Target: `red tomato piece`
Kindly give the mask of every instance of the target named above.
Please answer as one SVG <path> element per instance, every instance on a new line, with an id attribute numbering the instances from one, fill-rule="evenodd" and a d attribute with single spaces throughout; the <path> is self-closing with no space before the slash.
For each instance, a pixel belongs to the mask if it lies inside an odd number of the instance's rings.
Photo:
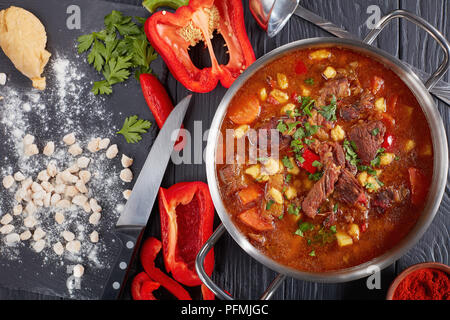
<path id="1" fill-rule="evenodd" d="M 421 205 L 424 201 L 427 195 L 429 187 L 429 183 L 428 179 L 424 176 L 420 170 L 415 168 L 409 168 L 408 172 L 409 172 L 410 183 L 411 187 L 411 202 L 415 205 Z"/>

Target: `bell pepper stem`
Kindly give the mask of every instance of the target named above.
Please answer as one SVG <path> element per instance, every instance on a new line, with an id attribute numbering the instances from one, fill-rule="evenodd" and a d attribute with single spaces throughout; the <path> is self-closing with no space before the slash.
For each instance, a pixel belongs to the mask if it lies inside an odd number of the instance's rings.
<path id="1" fill-rule="evenodd" d="M 157 8 L 162 7 L 169 7 L 173 9 L 177 9 L 182 6 L 185 6 L 189 4 L 189 0 L 143 0 L 142 5 L 151 13 L 155 12 Z"/>

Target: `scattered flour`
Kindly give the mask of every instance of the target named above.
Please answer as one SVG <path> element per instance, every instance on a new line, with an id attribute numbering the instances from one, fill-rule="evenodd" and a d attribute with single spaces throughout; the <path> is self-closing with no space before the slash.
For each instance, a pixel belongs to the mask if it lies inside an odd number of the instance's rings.
<path id="1" fill-rule="evenodd" d="M 35 181 L 38 173 L 47 167 L 48 161 L 55 161 L 60 171 L 71 165 L 77 159 L 68 152 L 68 147 L 61 140 L 68 133 L 74 132 L 78 142 L 83 150 L 83 154 L 92 159 L 89 169 L 93 174 L 89 183 L 90 197 L 96 198 L 103 209 L 100 224 L 96 226 L 89 224 L 89 215 L 76 205 L 65 211 L 65 221 L 61 224 L 56 224 L 54 217 L 57 210 L 53 207 L 46 208 L 40 207 L 37 212 L 38 224 L 46 233 L 45 238 L 46 246 L 37 256 L 42 258 L 42 272 L 45 272 L 45 266 L 49 264 L 57 265 L 63 269 L 70 264 L 82 264 L 85 269 L 85 275 L 107 267 L 113 261 L 102 261 L 101 257 L 106 256 L 107 247 L 102 242 L 102 233 L 111 229 L 123 209 L 122 191 L 128 188 L 119 178 L 120 167 L 120 159 L 106 159 L 104 150 L 92 154 L 87 150 L 88 142 L 95 137 L 109 138 L 113 141 L 116 135 L 112 127 L 112 114 L 104 104 L 105 98 L 92 95 L 89 91 L 90 86 L 77 64 L 57 55 L 51 61 L 47 77 L 48 83 L 47 89 L 41 92 L 34 89 L 14 89 L 7 86 L 0 88 L 0 124 L 0 178 L 13 174 L 19 171 L 26 177 L 30 177 Z M 58 242 L 65 243 L 60 234 L 65 230 L 71 231 L 81 243 L 80 253 L 70 253 L 66 249 L 61 257 L 53 251 L 53 245 Z M 21 260 L 21 250 L 31 247 L 32 240 L 20 241 L 11 246 L 4 245 L 4 235 L 0 235 L 0 255 L 2 259 Z M 0 217 L 8 213 L 12 215 L 13 207 L 18 204 L 14 199 L 14 195 L 20 185 L 17 181 L 9 191 L 0 186 Z M 35 135 L 40 154 L 27 158 L 24 154 L 23 137 L 27 134 Z M 19 234 L 27 229 L 23 224 L 24 215 L 15 216 L 12 223 Z M 49 158 L 41 153 L 48 141 L 55 141 L 55 151 Z M 100 233 L 99 243 L 90 243 L 89 236 L 94 230 Z M 73 292 L 71 286 L 68 285 L 69 294 Z"/>

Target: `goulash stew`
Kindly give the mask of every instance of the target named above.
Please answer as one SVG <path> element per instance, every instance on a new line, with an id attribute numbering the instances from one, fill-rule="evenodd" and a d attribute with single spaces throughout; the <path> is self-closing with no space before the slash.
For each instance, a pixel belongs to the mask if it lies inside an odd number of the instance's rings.
<path id="1" fill-rule="evenodd" d="M 433 152 L 430 132 L 426 119 L 413 94 L 397 75 L 376 61 L 353 51 L 334 48 L 302 50 L 284 56 L 260 70 L 246 82 L 232 101 L 221 127 L 224 143 L 219 143 L 217 171 L 222 199 L 235 224 L 261 252 L 283 265 L 310 272 L 323 272 L 355 266 L 379 256 L 398 243 L 415 225 L 423 209 L 428 192 L 433 170 Z M 233 129 L 232 143 L 224 138 Z M 245 148 L 238 148 L 239 143 L 244 143 Z"/>

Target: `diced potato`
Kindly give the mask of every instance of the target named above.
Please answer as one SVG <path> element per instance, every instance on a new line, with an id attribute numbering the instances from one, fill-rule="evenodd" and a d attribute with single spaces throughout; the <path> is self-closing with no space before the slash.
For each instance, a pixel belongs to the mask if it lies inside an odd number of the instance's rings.
<path id="1" fill-rule="evenodd" d="M 267 98 L 268 94 L 267 96 L 267 92 L 266 88 L 261 88 L 259 92 L 259 94 L 260 100 L 264 102 Z"/>
<path id="2" fill-rule="evenodd" d="M 246 169 L 245 172 L 247 174 L 254 178 L 255 180 L 259 177 L 260 173 L 260 166 L 261 165 L 257 164 Z"/>
<path id="3" fill-rule="evenodd" d="M 331 52 L 325 49 L 322 49 L 315 51 L 309 54 L 309 58 L 313 60 L 318 60 L 329 59 L 331 56 Z"/>
<path id="4" fill-rule="evenodd" d="M 315 183 L 311 180 L 308 179 L 310 178 L 307 178 L 303 180 L 303 185 L 305 190 L 309 190 L 312 189 L 312 188 L 314 184 Z"/>
<path id="5" fill-rule="evenodd" d="M 333 67 L 329 66 L 324 70 L 323 75 L 325 78 L 325 79 L 329 80 L 327 79 L 332 79 L 336 77 L 337 73 L 335 69 Z"/>
<path id="6" fill-rule="evenodd" d="M 269 176 L 267 175 L 262 174 L 258 176 L 256 180 L 259 182 L 265 182 L 269 181 Z"/>
<path id="7" fill-rule="evenodd" d="M 294 199 L 297 195 L 297 191 L 294 187 L 290 186 L 286 189 L 285 194 L 286 198 L 289 200 L 290 200 Z"/>
<path id="8" fill-rule="evenodd" d="M 385 98 L 378 98 L 375 102 L 375 109 L 379 112 L 383 113 L 386 112 L 386 102 Z"/>
<path id="9" fill-rule="evenodd" d="M 286 103 L 289 99 L 289 98 L 288 94 L 280 90 L 276 89 L 275 89 L 270 92 L 270 94 L 271 96 L 280 103 Z"/>
<path id="10" fill-rule="evenodd" d="M 264 164 L 264 171 L 269 175 L 273 175 L 279 172 L 280 170 L 280 161 L 269 158 L 267 162 L 265 163 Z"/>
<path id="11" fill-rule="evenodd" d="M 277 75 L 277 79 L 278 85 L 280 88 L 284 90 L 288 88 L 289 84 L 288 85 L 288 80 L 286 75 L 282 73 L 278 73 Z"/>
<path id="12" fill-rule="evenodd" d="M 336 237 L 338 245 L 341 247 L 350 246 L 348 245 L 353 245 L 353 240 L 348 234 L 339 231 L 339 232 L 336 233 Z"/>
<path id="13" fill-rule="evenodd" d="M 422 148 L 421 152 L 421 156 L 432 156 L 432 148 L 431 144 L 427 144 Z"/>
<path id="14" fill-rule="evenodd" d="M 337 142 L 345 140 L 346 134 L 342 127 L 338 125 L 333 129 L 331 131 L 331 136 L 333 140 Z"/>
<path id="15" fill-rule="evenodd" d="M 248 131 L 249 130 L 249 126 L 247 125 L 242 125 L 235 129 L 234 133 L 234 137 L 238 139 L 239 139 L 245 136 L 245 135 Z"/>
<path id="16" fill-rule="evenodd" d="M 359 174 L 357 178 L 359 182 L 361 185 L 361 186 L 365 187 L 367 183 L 368 176 L 367 172 L 363 172 Z"/>
<path id="17" fill-rule="evenodd" d="M 378 183 L 376 179 L 374 177 L 370 176 L 367 179 L 366 186 L 369 192 L 374 193 L 372 192 L 377 192 L 381 187 Z"/>
<path id="18" fill-rule="evenodd" d="M 378 169 L 376 170 L 375 170 L 377 178 L 378 177 L 380 177 L 382 175 L 383 171 L 384 170 Z"/>
<path id="19" fill-rule="evenodd" d="M 290 103 L 281 108 L 281 114 L 284 115 L 290 114 L 290 117 L 293 117 L 293 114 L 296 108 L 296 106 L 294 104 Z"/>
<path id="20" fill-rule="evenodd" d="M 394 160 L 396 156 L 392 153 L 384 153 L 380 158 L 380 165 L 383 166 L 387 166 L 391 164 Z"/>
<path id="21" fill-rule="evenodd" d="M 294 175 L 298 175 L 300 172 L 300 170 L 296 164 L 294 160 L 294 158 L 290 157 L 289 159 L 293 167 L 292 169 L 287 169 L 287 172 L 290 174 Z"/>
<path id="22" fill-rule="evenodd" d="M 301 86 L 301 94 L 303 97 L 307 97 L 311 96 L 311 90 L 305 87 Z"/>
<path id="23" fill-rule="evenodd" d="M 351 224 L 349 229 L 348 232 L 348 233 L 353 239 L 358 240 L 359 240 L 360 234 L 360 229 L 358 225 L 356 224 Z"/>
<path id="24" fill-rule="evenodd" d="M 409 152 L 413 150 L 416 146 L 416 145 L 415 141 L 411 140 L 408 140 L 406 143 L 404 148 L 406 152 Z"/>
<path id="25" fill-rule="evenodd" d="M 271 188 L 268 193 L 275 202 L 279 204 L 283 204 L 283 200 L 284 201 L 282 193 L 278 190 L 274 188 Z"/>

